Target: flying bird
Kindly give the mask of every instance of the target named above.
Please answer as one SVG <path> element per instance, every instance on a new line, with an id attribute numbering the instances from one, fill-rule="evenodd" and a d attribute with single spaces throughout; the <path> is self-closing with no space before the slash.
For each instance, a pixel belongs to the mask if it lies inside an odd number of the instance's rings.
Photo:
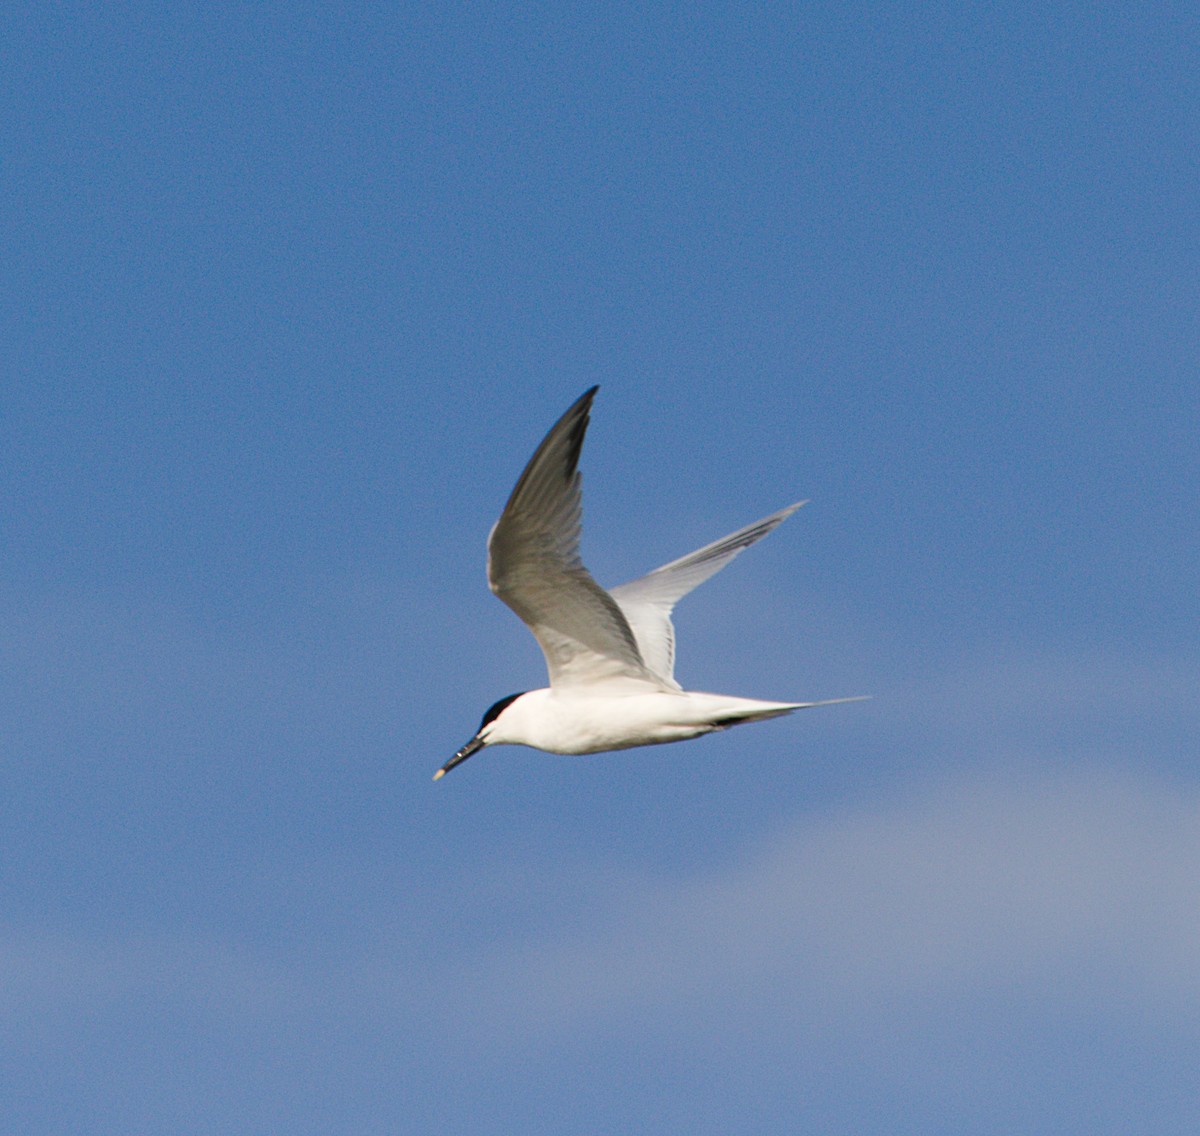
<path id="1" fill-rule="evenodd" d="M 433 775 L 436 780 L 480 750 L 490 745 L 519 744 L 558 754 L 578 755 L 686 740 L 748 722 L 777 717 L 804 708 L 859 700 L 846 697 L 815 702 L 774 702 L 683 690 L 674 678 L 674 631 L 670 616 L 677 601 L 782 522 L 805 502 L 793 504 L 640 578 L 606 591 L 594 580 L 581 561 L 579 549 L 582 511 L 580 454 L 597 386 L 584 393 L 550 430 L 526 466 L 488 540 L 488 577 L 490 588 L 531 630 L 546 657 L 550 687 L 508 695 L 488 708 L 475 735 Z"/>

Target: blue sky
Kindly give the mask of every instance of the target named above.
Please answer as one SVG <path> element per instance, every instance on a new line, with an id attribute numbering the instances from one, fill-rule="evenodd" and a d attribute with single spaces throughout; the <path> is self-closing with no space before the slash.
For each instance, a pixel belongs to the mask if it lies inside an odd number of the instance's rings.
<path id="1" fill-rule="evenodd" d="M 1200 776 L 1197 771 L 1198 217 L 1197 17 L 1187 5 L 808 5 L 228 6 L 11 4 L 0 17 L 1 309 L 5 361 L 0 408 L 0 1007 L 0 1119 L 27 1133 L 761 1133 L 1192 1133 L 1200 1106 Z M 484 585 L 484 538 L 525 460 L 553 420 L 592 383 L 601 384 L 585 454 L 585 558 L 601 583 L 616 584 L 801 497 L 812 503 L 678 608 L 679 676 L 690 687 L 769 698 L 875 697 L 681 745 L 569 760 L 515 748 L 488 750 L 435 786 L 429 779 L 497 697 L 545 681 L 537 645 Z"/>

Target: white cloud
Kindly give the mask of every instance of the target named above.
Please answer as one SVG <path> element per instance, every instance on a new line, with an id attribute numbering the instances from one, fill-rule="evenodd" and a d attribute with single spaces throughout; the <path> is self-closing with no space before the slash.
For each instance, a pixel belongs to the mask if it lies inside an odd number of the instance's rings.
<path id="1" fill-rule="evenodd" d="M 898 805 L 796 824 L 738 862 L 678 884 L 631 879 L 606 914 L 577 932 L 514 943 L 503 960 L 478 959 L 472 998 L 477 1028 L 508 1030 L 516 1019 L 533 1028 L 556 1030 L 657 1010 L 677 1014 L 683 1007 L 727 1002 L 757 1015 L 783 1000 L 824 1018 L 913 997 L 961 993 L 1050 976 L 1061 978 L 1064 990 L 1081 989 L 1076 980 L 1104 977 L 1108 995 L 1200 1000 L 1200 794 L 1132 776 L 1091 772 L 1056 778 L 1037 777 L 1025 766 L 1004 783 L 992 778 L 947 782 Z"/>
<path id="2" fill-rule="evenodd" d="M 140 1021 L 157 1012 L 184 1021 L 220 1021 L 241 1033 L 284 1023 L 342 1023 L 367 1032 L 396 1056 L 420 1051 L 426 1064 L 456 1052 L 495 1053 L 585 1040 L 612 1030 L 659 1033 L 673 1043 L 705 1045 L 738 1033 L 862 1037 L 867 1022 L 913 1023 L 922 1006 L 969 1005 L 1002 991 L 1047 991 L 1049 998 L 1123 1016 L 1136 1003 L 1139 1021 L 1200 1004 L 1200 792 L 1143 776 L 1092 770 L 1048 778 L 1022 766 L 1008 775 L 945 780 L 896 803 L 796 821 L 732 862 L 679 879 L 614 874 L 612 867 L 522 864 L 526 891 L 540 890 L 553 910 L 518 916 L 465 944 L 444 917 L 418 937 L 404 923 L 430 917 L 420 901 L 337 941 L 304 938 L 270 945 L 177 935 L 26 935 L 13 928 L 0 935 L 1 1006 L 27 1037 L 50 1045 L 87 1020 Z M 464 904 L 478 901 L 472 880 L 464 880 Z M 356 871 L 350 867 L 342 879 L 352 890 Z"/>
<path id="3" fill-rule="evenodd" d="M 455 865 L 436 881 L 417 884 L 403 861 L 387 864 L 388 888 L 379 888 L 380 864 L 342 863 L 330 875 L 355 917 L 333 938 L 297 936 L 288 945 L 225 942 L 221 926 L 194 940 L 187 925 L 159 926 L 159 937 L 140 939 L 111 924 L 94 937 L 69 931 L 0 929 L 0 1005 L 29 1019 L 151 1000 L 268 1020 L 302 1014 L 417 1023 L 426 1039 L 555 1037 L 647 1015 L 684 1026 L 711 1007 L 755 1025 L 800 1006 L 809 1021 L 853 1020 L 881 1004 L 959 996 L 1034 981 L 1064 996 L 1195 1005 L 1200 999 L 1200 788 L 1167 772 L 1181 766 L 1173 739 L 1196 735 L 1192 667 L 1102 659 L 1002 660 L 975 669 L 950 666 L 864 706 L 888 739 L 913 754 L 906 767 L 927 770 L 923 786 L 876 804 L 849 803 L 826 815 L 803 815 L 721 863 L 707 862 L 685 878 L 622 871 L 609 862 L 568 863 L 541 848 L 521 864 Z M 1136 765 L 1129 732 L 1141 721 L 1155 737 L 1154 770 Z M 1117 739 L 1089 761 L 1080 756 L 1098 733 Z M 490 910 L 482 928 L 465 914 Z"/>

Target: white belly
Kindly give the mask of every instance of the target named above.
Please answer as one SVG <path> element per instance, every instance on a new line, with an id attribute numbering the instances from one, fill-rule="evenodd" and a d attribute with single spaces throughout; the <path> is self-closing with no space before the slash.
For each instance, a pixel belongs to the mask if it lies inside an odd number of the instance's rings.
<path id="1" fill-rule="evenodd" d="M 609 694 L 568 690 L 530 692 L 539 696 L 530 700 L 515 736 L 504 737 L 503 741 L 529 745 L 549 752 L 578 755 L 686 740 L 745 721 L 788 713 L 793 704 L 767 702 L 694 692 L 657 692 Z"/>

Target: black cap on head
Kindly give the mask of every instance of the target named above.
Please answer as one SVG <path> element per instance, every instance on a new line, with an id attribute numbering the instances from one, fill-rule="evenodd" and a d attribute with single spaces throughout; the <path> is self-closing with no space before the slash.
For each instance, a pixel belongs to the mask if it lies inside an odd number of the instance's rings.
<path id="1" fill-rule="evenodd" d="M 477 733 L 481 732 L 487 725 L 493 721 L 512 703 L 526 692 L 518 692 L 500 699 L 485 712 Z"/>

